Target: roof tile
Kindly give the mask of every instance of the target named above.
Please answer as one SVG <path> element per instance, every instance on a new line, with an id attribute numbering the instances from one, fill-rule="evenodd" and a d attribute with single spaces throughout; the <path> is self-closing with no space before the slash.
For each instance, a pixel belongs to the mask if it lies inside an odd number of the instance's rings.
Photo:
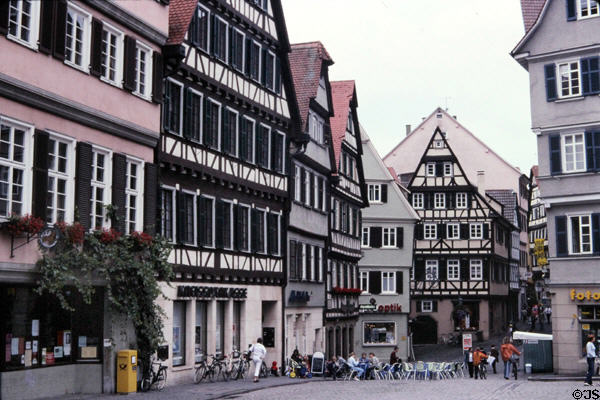
<path id="1" fill-rule="evenodd" d="M 350 104 L 355 92 L 355 83 L 352 79 L 348 81 L 342 81 L 330 82 L 331 85 L 334 114 L 330 121 L 333 148 L 336 162 L 337 167 L 339 164 L 342 142 L 345 137 L 348 115 L 350 108 Z"/>
<path id="2" fill-rule="evenodd" d="M 522 11 L 525 30 L 526 34 L 531 29 L 536 22 L 547 0 L 521 0 L 521 7 Z"/>
<path id="3" fill-rule="evenodd" d="M 169 6 L 169 36 L 166 44 L 181 44 L 188 30 L 190 22 L 198 1 L 196 0 L 171 0 Z"/>

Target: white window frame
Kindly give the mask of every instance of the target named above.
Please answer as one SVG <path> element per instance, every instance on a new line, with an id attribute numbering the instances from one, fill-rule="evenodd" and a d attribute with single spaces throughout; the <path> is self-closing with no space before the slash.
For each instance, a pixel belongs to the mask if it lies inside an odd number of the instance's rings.
<path id="1" fill-rule="evenodd" d="M 217 133 L 217 139 L 216 148 L 210 147 L 209 148 L 217 151 L 221 151 L 221 146 L 222 124 L 222 119 L 223 105 L 221 102 L 217 101 L 210 97 L 206 97 L 203 101 L 209 101 L 214 104 L 218 106 L 218 114 L 217 112 L 218 119 L 217 128 L 218 126 Z M 205 143 L 204 136 L 204 131 L 203 129 L 202 142 Z M 184 107 L 182 101 L 182 112 Z M 202 124 L 204 126 L 204 119 Z M 183 121 L 183 115 L 181 119 Z"/>
<path id="2" fill-rule="evenodd" d="M 362 227 L 361 238 L 361 244 L 363 248 L 370 248 L 370 227 L 368 226 L 364 226 Z M 365 241 L 365 237 L 366 239 L 366 244 Z"/>
<path id="3" fill-rule="evenodd" d="M 483 239 L 483 223 L 470 223 L 469 226 L 469 238 L 472 239 Z"/>
<path id="4" fill-rule="evenodd" d="M 456 193 L 455 202 L 455 207 L 458 209 L 464 209 L 468 208 L 468 196 L 466 192 L 458 192 Z"/>
<path id="5" fill-rule="evenodd" d="M 359 271 L 359 283 L 361 291 L 362 294 L 366 294 L 369 293 L 369 271 Z M 363 285 L 363 278 L 365 282 L 365 285 Z"/>
<path id="6" fill-rule="evenodd" d="M 446 207 L 446 193 L 434 193 L 434 209 L 445 209 Z"/>
<path id="7" fill-rule="evenodd" d="M 447 280 L 450 281 L 456 281 L 460 280 L 460 260 L 456 259 L 448 259 L 447 262 Z"/>
<path id="8" fill-rule="evenodd" d="M 268 132 L 267 137 L 268 142 L 267 157 L 267 165 L 262 167 L 263 168 L 267 169 L 271 169 L 271 138 L 272 129 L 269 125 L 262 123 L 259 124 L 264 128 L 266 128 Z M 308 191 L 306 196 L 307 204 L 309 204 L 308 199 L 309 201 L 309 194 L 310 192 Z M 256 149 L 256 142 L 254 142 L 255 146 L 254 146 Z M 285 145 L 284 148 L 285 150 Z"/>
<path id="9" fill-rule="evenodd" d="M 483 280 L 483 261 L 480 259 L 471 259 L 470 262 L 470 280 Z"/>
<path id="10" fill-rule="evenodd" d="M 323 186 L 323 199 L 321 211 L 325 212 L 327 209 L 327 198 L 328 196 L 327 191 L 328 183 L 326 178 L 324 176 L 322 184 Z"/>
<path id="11" fill-rule="evenodd" d="M 12 144 L 10 148 L 11 159 L 0 159 L 0 164 L 10 168 L 10 175 L 8 178 L 9 185 L 8 196 L 8 210 L 12 210 L 12 192 L 13 172 L 14 168 L 22 170 L 23 176 L 21 206 L 21 215 L 31 214 L 31 202 L 32 198 L 30 189 L 32 184 L 33 151 L 34 143 L 34 129 L 33 125 L 23 123 L 19 121 L 10 118 L 4 117 L 0 115 L 0 124 L 8 126 L 12 128 L 11 139 L 14 138 L 14 129 L 19 129 L 24 131 L 23 147 L 24 147 L 23 161 L 19 162 L 12 160 Z M 5 216 L 0 216 L 0 221 L 8 219 L 10 213 Z"/>
<path id="12" fill-rule="evenodd" d="M 54 178 L 55 180 L 62 179 L 66 181 L 65 206 L 65 213 L 64 222 L 69 223 L 73 222 L 75 197 L 74 199 L 75 187 L 75 166 L 76 154 L 75 150 L 76 140 L 70 137 L 54 132 L 49 132 L 49 139 L 54 140 L 58 143 L 63 143 L 67 145 L 66 156 L 66 169 L 64 173 L 50 168 L 48 164 L 48 176 Z M 54 206 L 52 212 L 52 217 L 46 222 L 51 223 L 57 223 L 56 213 L 57 214 L 57 194 L 56 190 L 52 193 Z M 50 188 L 48 188 L 48 194 L 50 194 Z"/>
<path id="13" fill-rule="evenodd" d="M 443 165 L 443 175 L 446 177 L 452 177 L 453 175 L 453 163 L 449 162 L 444 162 Z"/>
<path id="14" fill-rule="evenodd" d="M 394 227 L 384 227 L 382 230 L 382 248 L 396 248 L 396 240 L 397 242 L 396 233 L 396 228 Z"/>
<path id="15" fill-rule="evenodd" d="M 210 10 L 206 7 L 199 3 L 194 11 L 193 18 L 198 18 L 198 9 L 202 9 L 206 13 L 207 23 L 207 39 L 206 48 L 200 47 L 194 44 L 194 47 L 206 53 L 209 53 L 210 49 L 209 50 L 211 37 L 211 21 L 210 14 L 211 16 Z M 188 32 L 186 32 L 186 37 L 191 43 L 191 39 Z M 245 50 L 245 43 L 244 45 L 244 52 Z M 162 1 L 158 0 L 156 1 Z"/>
<path id="16" fill-rule="evenodd" d="M 198 196 L 196 192 L 184 189 L 180 191 L 185 194 L 193 195 L 193 242 L 185 242 L 182 238 L 181 242 L 187 245 L 196 246 L 198 242 L 198 214 L 197 216 L 198 210 L 197 204 L 198 200 Z M 214 223 L 213 225 L 213 238 L 214 236 Z M 178 206 L 177 204 L 174 208 Z M 213 219 L 214 221 L 214 214 Z"/>
<path id="17" fill-rule="evenodd" d="M 180 136 L 183 136 L 183 110 L 185 109 L 185 105 L 183 103 L 183 99 L 185 99 L 185 92 L 188 90 L 200 98 L 199 117 L 200 121 L 200 125 L 197 139 L 192 137 L 189 139 L 197 143 L 201 143 L 203 138 L 204 126 L 204 94 L 201 92 L 190 87 L 184 88 L 182 86 L 181 95 L 182 99 L 180 99 L 181 104 L 180 111 L 180 132 L 181 132 Z"/>
<path id="18" fill-rule="evenodd" d="M 294 164 L 294 200 L 298 202 L 301 202 L 301 190 L 303 182 L 301 181 L 302 179 L 302 175 L 301 173 L 302 169 L 298 164 Z"/>
<path id="19" fill-rule="evenodd" d="M 281 173 L 286 173 L 286 135 L 285 133 L 280 131 L 280 130 L 275 129 L 275 134 L 282 136 L 283 140 L 282 141 L 282 153 L 281 157 L 282 161 Z M 271 146 L 271 135 L 273 132 L 269 135 L 269 146 Z M 271 166 L 272 169 L 275 166 Z M 238 142 L 239 144 L 239 139 Z"/>
<path id="20" fill-rule="evenodd" d="M 317 263 L 316 267 L 318 272 L 318 282 L 323 282 L 323 248 L 321 247 L 317 247 L 317 258 L 316 263 Z M 281 222 L 281 215 L 279 219 Z"/>
<path id="21" fill-rule="evenodd" d="M 261 44 L 253 39 L 251 41 L 251 46 L 257 46 L 258 48 L 258 75 L 256 79 L 249 74 L 248 75 L 250 79 L 251 80 L 260 83 L 261 79 L 262 63 L 263 62 L 262 57 L 262 48 Z"/>
<path id="22" fill-rule="evenodd" d="M 311 183 L 312 183 L 310 178 L 312 171 L 311 171 L 306 168 L 304 168 L 305 172 L 304 177 L 304 182 L 301 183 L 304 185 L 305 193 L 305 198 L 304 205 L 309 206 L 310 206 L 310 193 Z"/>
<path id="23" fill-rule="evenodd" d="M 460 224 L 458 223 L 449 223 L 446 225 L 447 233 L 446 238 L 450 240 L 456 240 L 460 239 Z"/>
<path id="24" fill-rule="evenodd" d="M 125 191 L 126 195 L 125 214 L 125 234 L 131 234 L 129 227 L 130 222 L 129 218 L 130 200 L 130 195 L 136 195 L 135 214 L 135 231 L 143 231 L 143 210 L 144 184 L 145 180 L 144 171 L 144 161 L 140 159 L 128 156 L 126 159 L 126 186 Z M 136 182 L 136 189 L 130 189 L 130 181 L 131 165 L 136 165 L 137 169 Z"/>
<path id="25" fill-rule="evenodd" d="M 573 59 L 571 60 L 567 60 L 556 63 L 556 74 L 557 92 L 558 98 L 566 98 L 577 97 L 582 96 L 582 92 L 581 69 L 580 63 L 578 59 Z M 566 71 L 565 74 L 568 75 L 568 94 L 563 95 L 562 76 L 561 67 L 566 67 Z M 578 86 L 573 86 L 573 80 L 576 79 L 578 82 Z M 571 77 L 573 73 L 577 74 L 576 78 Z M 572 69 L 574 65 L 576 65 L 576 69 Z M 577 88 L 577 92 L 573 92 L 575 88 Z"/>
<path id="26" fill-rule="evenodd" d="M 421 312 L 433 313 L 433 301 L 431 300 L 421 300 Z"/>
<path id="27" fill-rule="evenodd" d="M 92 176 L 91 183 L 92 191 L 90 200 L 97 202 L 95 189 L 99 188 L 103 188 L 103 197 L 102 202 L 103 206 L 102 217 L 102 225 L 98 228 L 108 228 L 111 226 L 111 222 L 106 213 L 106 205 L 111 204 L 112 200 L 112 150 L 94 145 L 92 148 Z M 103 184 L 96 180 L 96 170 L 95 172 L 97 154 L 103 154 L 105 159 L 104 164 L 104 176 L 105 178 Z M 92 231 L 99 227 L 94 226 L 95 220 L 98 216 L 95 212 L 95 207 L 91 207 L 90 214 L 90 230 Z"/>
<path id="28" fill-rule="evenodd" d="M 235 140 L 235 145 L 234 154 L 231 155 L 237 157 L 239 156 L 239 127 L 240 129 L 239 122 L 239 112 L 235 109 L 229 106 L 225 106 L 225 110 L 235 114 L 235 132 L 234 136 Z M 220 126 L 219 130 L 222 131 L 222 129 Z M 220 113 L 223 114 L 223 112 Z M 218 143 L 221 144 L 221 142 Z M 222 114 L 221 117 L 222 119 Z"/>
<path id="29" fill-rule="evenodd" d="M 17 32 L 17 36 L 10 34 L 10 13 L 11 5 L 9 2 L 8 23 L 8 31 L 7 38 L 12 40 L 27 47 L 37 50 L 38 46 L 40 18 L 40 5 L 41 1 L 37 0 L 32 0 L 30 4 L 31 7 L 30 12 L 29 39 L 30 40 L 24 40 L 20 38 L 20 33 L 22 25 L 22 1 L 17 2 L 18 11 Z M 69 2 L 69 8 L 71 5 Z"/>
<path id="30" fill-rule="evenodd" d="M 276 64 L 277 56 L 272 51 L 268 50 L 267 49 L 267 54 L 271 55 L 273 58 L 272 77 L 272 86 L 270 87 L 266 81 L 266 76 L 265 79 L 265 84 L 264 86 L 269 90 L 274 92 L 275 90 L 275 83 L 276 75 L 275 77 L 276 68 Z M 266 59 L 265 62 L 266 64 Z"/>
<path id="31" fill-rule="evenodd" d="M 242 64 L 240 68 L 240 69 L 232 65 L 232 68 L 237 71 L 241 73 L 245 72 L 246 62 L 246 34 L 235 26 L 233 26 L 233 30 L 239 34 L 241 34 L 243 39 L 242 42 Z M 228 47 L 231 46 L 231 37 L 229 37 L 228 42 Z M 231 62 L 231 60 L 228 61 Z"/>
<path id="32" fill-rule="evenodd" d="M 307 245 L 308 244 L 299 242 L 298 244 L 303 247 L 302 248 L 301 255 L 302 271 L 301 278 L 302 281 L 306 281 L 307 279 L 306 259 L 307 255 Z"/>
<path id="33" fill-rule="evenodd" d="M 179 131 L 175 132 L 167 128 L 166 130 L 170 133 L 174 134 L 178 136 L 183 136 L 183 123 L 184 95 L 185 89 L 184 85 L 180 82 L 176 80 L 171 78 L 167 78 L 167 81 L 180 87 L 179 104 L 179 125 L 178 130 Z M 202 127 L 203 127 L 204 123 L 203 119 L 204 117 L 203 112 L 204 108 L 202 107 Z M 201 135 L 200 139 L 202 140 L 204 131 L 202 128 Z M 163 119 L 167 116 L 166 115 L 163 110 Z M 163 127 L 165 126 L 165 122 L 163 121 Z M 164 111 L 164 104 L 163 109 Z"/>
<path id="34" fill-rule="evenodd" d="M 432 240 L 437 239 L 437 224 L 433 223 L 423 223 L 424 240 Z"/>
<path id="35" fill-rule="evenodd" d="M 210 195 L 202 194 L 198 197 L 203 197 L 212 201 L 212 208 L 211 213 L 212 219 L 211 228 L 212 226 L 211 234 L 212 238 L 211 239 L 211 245 L 204 247 L 213 249 L 216 248 L 216 230 L 215 226 L 216 222 L 216 205 L 217 197 Z M 251 251 L 250 247 L 252 242 L 250 237 L 251 229 L 250 228 L 249 239 L 249 251 Z M 251 222 L 249 218 L 249 227 L 251 226 Z M 196 226 L 196 234 L 198 228 Z M 251 218 L 251 213 L 248 217 Z M 196 241 L 198 244 L 198 237 Z M 197 215 L 196 217 L 196 223 L 197 221 Z M 197 206 L 196 211 L 197 213 Z"/>
<path id="36" fill-rule="evenodd" d="M 67 58 L 66 51 L 66 43 L 68 26 L 65 25 L 65 64 L 77 69 L 85 73 L 89 73 L 90 56 L 91 50 L 90 51 L 91 35 L 91 24 L 92 18 L 91 14 L 69 1 L 68 4 L 67 13 L 70 11 L 83 17 L 84 21 L 82 36 L 82 65 L 79 65 Z"/>
<path id="37" fill-rule="evenodd" d="M 430 260 L 426 260 L 425 271 L 425 280 L 428 281 L 439 281 L 439 261 L 436 259 L 428 259 Z M 429 270 L 430 272 L 427 271 Z"/>
<path id="38" fill-rule="evenodd" d="M 566 173 L 583 172 L 587 170 L 586 150 L 585 135 L 583 132 L 578 132 L 576 133 L 567 133 L 561 134 L 561 159 L 562 171 Z M 573 161 L 572 162 L 573 166 L 571 169 L 567 168 L 568 163 L 567 158 L 567 146 L 572 148 Z M 583 162 L 583 168 L 577 168 L 577 162 L 580 161 L 577 157 L 577 154 L 580 154 Z M 582 145 L 582 149 L 581 153 L 576 152 L 575 149 L 578 145 Z M 571 138 L 572 144 L 568 145 L 566 144 L 567 138 Z M 579 136 L 581 139 L 581 143 L 579 144 L 575 142 Z"/>
<path id="39" fill-rule="evenodd" d="M 394 271 L 381 271 L 381 294 L 391 294 L 396 295 L 396 272 Z M 387 289 L 384 289 L 384 282 L 387 281 Z"/>
<path id="40" fill-rule="evenodd" d="M 580 214 L 575 214 L 567 215 L 568 227 L 568 253 L 573 255 L 588 254 L 593 254 L 593 236 L 592 219 L 592 215 L 587 213 L 582 213 Z M 579 238 L 579 251 L 577 252 L 573 251 L 573 227 L 572 218 L 579 218 L 579 223 L 580 229 L 578 234 Z M 588 233 L 589 241 L 588 241 L 590 249 L 589 251 L 583 251 L 583 238 L 582 229 L 584 225 L 588 227 Z M 588 224 L 582 224 L 582 218 L 588 218 Z"/>
<path id="41" fill-rule="evenodd" d="M 230 24 L 224 19 L 222 18 L 218 15 L 213 12 L 212 15 L 216 15 L 214 16 L 223 23 L 225 24 L 225 55 L 224 59 L 219 58 L 215 56 L 214 57 L 220 61 L 225 63 L 226 64 L 230 63 L 229 62 L 229 28 Z M 210 45 L 212 39 L 212 43 L 216 43 L 214 41 L 216 38 L 209 38 L 209 43 Z M 213 29 L 212 31 L 209 25 L 209 37 L 212 35 Z M 214 55 L 213 49 L 211 47 L 211 53 Z"/>
<path id="42" fill-rule="evenodd" d="M 247 229 L 247 238 L 246 249 L 240 251 L 247 253 L 251 252 L 251 209 L 251 205 L 246 204 L 238 203 L 238 207 L 245 209 L 244 213 L 245 212 L 247 212 L 247 222 L 248 220 Z"/>
<path id="43" fill-rule="evenodd" d="M 223 243 L 223 245 L 224 249 L 228 250 L 232 250 L 234 247 L 235 226 L 234 215 L 233 210 L 235 205 L 233 201 L 234 200 L 222 199 L 220 200 L 222 201 L 229 204 L 230 206 L 229 218 L 230 220 L 230 237 L 229 244 Z M 265 247 L 266 245 L 266 240 L 265 242 Z"/>
<path id="44" fill-rule="evenodd" d="M 246 120 L 251 122 L 252 126 L 252 130 L 251 134 L 252 140 L 251 152 L 252 152 L 251 156 L 251 160 L 244 160 L 244 162 L 248 162 L 252 164 L 255 164 L 256 159 L 255 161 L 256 133 L 256 120 L 246 115 L 242 115 L 241 118 L 246 119 Z M 239 132 L 241 131 L 238 131 L 238 151 L 239 149 Z M 239 150 L 238 152 L 238 157 L 239 155 Z M 241 125 L 239 128 L 241 129 Z M 284 148 L 285 150 L 285 146 L 284 144 Z"/>
<path id="45" fill-rule="evenodd" d="M 369 203 L 380 203 L 382 202 L 381 195 L 381 184 L 368 184 L 368 197 Z"/>
<path id="46" fill-rule="evenodd" d="M 436 175 L 436 168 L 435 163 L 427 163 L 425 166 L 426 176 L 429 177 L 435 177 Z"/>
<path id="47" fill-rule="evenodd" d="M 312 245 L 307 243 L 308 250 L 309 256 L 309 263 L 311 270 L 311 281 L 317 281 L 316 272 L 316 255 L 315 253 L 316 247 Z"/>
<path id="48" fill-rule="evenodd" d="M 136 55 L 135 78 L 135 89 L 133 93 L 146 100 L 151 101 L 152 91 L 153 63 L 153 50 L 148 46 L 140 41 L 136 41 Z M 140 51 L 145 51 L 147 55 L 146 54 L 145 67 L 145 73 L 144 82 L 143 82 L 146 91 L 142 92 L 139 90 L 140 84 L 140 67 L 141 63 L 139 55 L 140 55 Z M 193 92 L 200 93 L 195 91 Z M 201 114 L 202 117 L 202 111 Z"/>
<path id="49" fill-rule="evenodd" d="M 424 207 L 424 194 L 422 193 L 413 193 L 412 198 L 412 205 L 414 209 L 423 209 Z"/>
<path id="50" fill-rule="evenodd" d="M 321 145 L 324 143 L 324 119 L 319 116 L 311 110 L 309 111 L 308 126 L 308 133 L 312 140 Z"/>
<path id="51" fill-rule="evenodd" d="M 596 1 L 592 0 L 577 0 L 577 5 L 578 19 L 585 19 L 597 17 L 600 15 L 600 4 L 596 3 L 596 8 L 595 6 L 596 12 L 593 14 L 591 13 L 592 9 L 592 4 Z M 588 15 L 584 16 L 582 14 L 582 8 L 583 10 L 582 4 L 584 1 L 587 5 L 588 13 Z"/>
<path id="52" fill-rule="evenodd" d="M 177 208 L 176 199 L 176 187 L 165 185 L 160 185 L 161 193 L 161 197 L 162 195 L 162 190 L 167 190 L 171 192 L 172 212 L 171 218 L 172 224 L 172 240 L 169 242 L 175 244 L 177 240 L 176 234 L 177 229 L 176 225 L 177 223 L 176 219 L 177 213 L 176 206 Z M 160 232 L 162 235 L 162 228 L 163 218 L 161 214 L 161 223 Z M 162 196 L 160 200 L 162 201 Z"/>
<path id="53" fill-rule="evenodd" d="M 313 180 L 312 184 L 314 188 L 314 198 L 313 200 L 315 209 L 318 209 L 319 193 L 319 175 L 315 173 L 314 175 L 313 173 Z"/>
<path id="54" fill-rule="evenodd" d="M 100 79 L 105 82 L 120 88 L 122 88 L 123 72 L 124 48 L 123 41 L 124 43 L 124 33 L 118 29 L 104 21 L 103 22 L 103 34 L 106 30 L 109 34 L 116 36 L 116 50 L 115 75 L 115 79 L 114 81 L 109 78 L 110 69 L 107 65 L 106 70 L 106 74 L 101 74 Z M 110 57 L 107 53 L 107 63 L 108 64 Z M 101 44 L 101 48 L 104 46 Z M 183 103 L 181 103 L 181 104 L 183 108 Z"/>

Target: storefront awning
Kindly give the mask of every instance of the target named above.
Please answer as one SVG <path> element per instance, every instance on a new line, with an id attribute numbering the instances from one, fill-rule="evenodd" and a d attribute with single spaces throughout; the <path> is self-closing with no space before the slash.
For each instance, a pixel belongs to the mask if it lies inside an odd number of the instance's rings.
<path id="1" fill-rule="evenodd" d="M 554 337 L 550 334 L 545 334 L 530 332 L 519 331 L 515 331 L 514 333 L 513 331 L 513 339 L 528 340 L 552 340 Z"/>

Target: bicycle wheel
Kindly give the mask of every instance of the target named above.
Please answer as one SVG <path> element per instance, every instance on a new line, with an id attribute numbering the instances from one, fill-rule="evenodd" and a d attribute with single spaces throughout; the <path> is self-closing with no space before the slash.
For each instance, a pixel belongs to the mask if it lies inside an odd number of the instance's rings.
<path id="1" fill-rule="evenodd" d="M 142 392 L 146 392 L 150 389 L 151 383 L 152 385 L 151 377 L 147 376 L 144 376 L 141 381 L 140 384 L 140 389 Z"/>
<path id="2" fill-rule="evenodd" d="M 481 375 L 481 379 L 488 379 L 486 378 L 487 374 L 487 369 L 485 365 L 482 365 L 480 373 Z"/>
<path id="3" fill-rule="evenodd" d="M 513 375 L 514 375 L 515 380 L 517 380 L 517 376 L 518 370 L 517 366 L 515 362 L 512 362 Z"/>
<path id="4" fill-rule="evenodd" d="M 229 370 L 228 369 L 227 365 L 223 365 L 221 369 L 221 375 L 223 376 L 223 380 L 226 382 L 229 381 L 231 375 L 231 371 Z"/>
<path id="5" fill-rule="evenodd" d="M 156 380 L 156 389 L 160 391 L 166 386 L 167 377 L 167 373 L 166 369 L 159 369 Z"/>
<path id="6" fill-rule="evenodd" d="M 245 361 L 241 363 L 239 369 L 240 369 L 239 373 L 240 379 L 244 380 L 246 377 L 248 369 L 248 365 Z"/>
<path id="7" fill-rule="evenodd" d="M 267 378 L 268 376 L 268 370 L 265 363 L 263 362 L 261 365 L 260 373 L 260 377 L 263 378 Z"/>
<path id="8" fill-rule="evenodd" d="M 195 372 L 194 379 L 194 383 L 200 383 L 206 376 L 207 368 L 206 370 L 206 365 L 202 364 L 201 365 L 197 367 Z"/>
<path id="9" fill-rule="evenodd" d="M 211 383 L 216 381 L 215 380 L 218 378 L 221 369 L 220 366 L 216 365 L 217 366 L 212 366 L 208 371 L 208 378 Z"/>

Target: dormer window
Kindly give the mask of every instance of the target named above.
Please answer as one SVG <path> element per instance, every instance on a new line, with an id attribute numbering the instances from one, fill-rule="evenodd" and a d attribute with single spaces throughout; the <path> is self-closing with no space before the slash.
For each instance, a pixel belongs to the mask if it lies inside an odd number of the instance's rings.
<path id="1" fill-rule="evenodd" d="M 443 165 L 444 172 L 444 176 L 449 177 L 453 176 L 453 164 L 449 162 L 445 162 Z"/>
<path id="2" fill-rule="evenodd" d="M 436 172 L 435 163 L 427 163 L 426 166 L 426 176 L 435 176 L 436 174 Z"/>
<path id="3" fill-rule="evenodd" d="M 352 133 L 354 133 L 354 128 L 352 115 L 352 111 L 350 110 L 348 114 L 347 125 L 347 130 Z"/>

